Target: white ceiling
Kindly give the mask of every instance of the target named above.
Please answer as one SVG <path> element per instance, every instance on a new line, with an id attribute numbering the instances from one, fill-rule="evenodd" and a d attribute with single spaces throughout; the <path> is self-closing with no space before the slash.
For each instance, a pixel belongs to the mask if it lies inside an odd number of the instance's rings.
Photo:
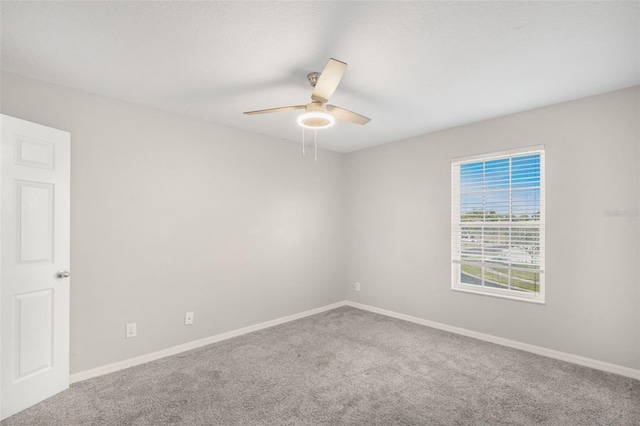
<path id="1" fill-rule="evenodd" d="M 100 2 L 1 2 L 1 67 L 5 71 L 293 141 L 301 141 L 302 132 L 295 119 L 299 111 L 253 116 L 242 115 L 242 111 L 308 103 L 311 90 L 305 74 L 322 70 L 330 56 L 350 64 L 331 103 L 373 118 L 366 127 L 342 122 L 317 134 L 320 147 L 346 152 L 472 122 L 640 84 L 640 2 L 449 2 Z"/>

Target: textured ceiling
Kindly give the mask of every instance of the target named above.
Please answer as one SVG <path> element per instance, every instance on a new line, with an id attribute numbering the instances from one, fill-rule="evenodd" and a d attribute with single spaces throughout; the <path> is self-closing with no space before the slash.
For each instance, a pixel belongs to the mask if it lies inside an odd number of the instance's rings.
<path id="1" fill-rule="evenodd" d="M 259 133 L 299 142 L 303 134 L 295 119 L 299 111 L 253 116 L 243 116 L 242 111 L 308 103 L 311 90 L 305 74 L 322 70 L 330 56 L 350 64 L 331 103 L 373 118 L 366 127 L 342 122 L 318 133 L 319 146 L 343 153 L 459 125 L 639 84 L 640 2 L 150 2 L 1 2 L 1 67 L 5 71 Z"/>

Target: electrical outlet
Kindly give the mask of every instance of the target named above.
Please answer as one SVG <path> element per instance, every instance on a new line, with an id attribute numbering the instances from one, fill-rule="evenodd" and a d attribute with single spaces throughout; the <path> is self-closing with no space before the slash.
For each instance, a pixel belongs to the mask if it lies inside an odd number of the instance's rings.
<path id="1" fill-rule="evenodd" d="M 361 284 L 358 282 L 356 282 L 355 285 L 355 289 L 356 291 L 360 291 L 361 289 Z"/>
<path id="2" fill-rule="evenodd" d="M 185 325 L 189 325 L 193 324 L 194 318 L 194 312 L 187 312 L 185 316 Z"/>
<path id="3" fill-rule="evenodd" d="M 126 338 L 129 338 L 136 337 L 137 333 L 137 327 L 136 323 L 130 323 L 126 324 Z"/>

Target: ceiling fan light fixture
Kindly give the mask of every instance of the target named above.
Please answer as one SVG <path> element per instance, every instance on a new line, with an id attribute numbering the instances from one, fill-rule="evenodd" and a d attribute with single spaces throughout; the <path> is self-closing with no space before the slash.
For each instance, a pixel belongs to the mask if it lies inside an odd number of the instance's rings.
<path id="1" fill-rule="evenodd" d="M 301 115 L 297 118 L 297 121 L 300 126 L 311 129 L 320 129 L 327 128 L 331 126 L 335 123 L 335 118 L 331 114 L 321 111 L 311 111 L 313 112 L 308 112 Z"/>

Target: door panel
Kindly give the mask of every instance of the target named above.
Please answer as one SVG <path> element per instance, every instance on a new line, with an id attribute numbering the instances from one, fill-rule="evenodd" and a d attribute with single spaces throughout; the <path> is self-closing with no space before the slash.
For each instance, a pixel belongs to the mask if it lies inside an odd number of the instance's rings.
<path id="1" fill-rule="evenodd" d="M 15 163 L 20 165 L 45 168 L 50 169 L 54 169 L 54 159 L 55 145 L 50 142 L 32 139 L 22 136 L 16 136 L 16 158 Z"/>
<path id="2" fill-rule="evenodd" d="M 41 262 L 53 262 L 53 239 L 54 235 L 53 222 L 53 209 L 54 185 L 48 183 L 16 181 L 16 215 L 17 252 L 18 263 Z"/>
<path id="3" fill-rule="evenodd" d="M 54 288 L 14 296 L 14 343 L 15 353 L 14 380 L 24 379 L 52 367 L 53 363 L 52 342 L 54 334 L 53 325 L 53 314 Z"/>
<path id="4" fill-rule="evenodd" d="M 69 269 L 70 221 L 69 205 L 70 195 L 70 134 L 64 132 L 1 114 L 1 155 L 0 264 L 1 304 L 0 329 L 0 419 L 6 418 L 69 387 L 69 278 L 58 278 L 56 271 Z"/>

